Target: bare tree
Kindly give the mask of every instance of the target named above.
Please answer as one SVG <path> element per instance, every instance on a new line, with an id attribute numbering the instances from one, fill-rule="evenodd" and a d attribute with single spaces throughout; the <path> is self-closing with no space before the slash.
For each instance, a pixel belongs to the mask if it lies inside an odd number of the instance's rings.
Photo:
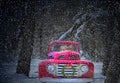
<path id="1" fill-rule="evenodd" d="M 35 21 L 34 17 L 35 19 L 34 15 L 35 11 L 34 12 L 35 8 L 35 1 L 29 1 L 27 2 L 23 2 L 25 3 L 24 5 L 25 9 L 24 14 L 25 14 L 25 18 L 23 18 L 22 23 L 23 23 L 21 27 L 22 29 L 23 27 L 22 36 L 22 44 L 20 54 L 18 58 L 18 63 L 16 71 L 18 73 L 22 73 L 28 76 L 29 75 L 30 67 L 31 57 L 33 49 L 33 38 L 35 25 Z"/>
<path id="2" fill-rule="evenodd" d="M 120 71 L 120 62 L 119 64 L 120 58 L 119 54 L 120 52 L 120 45 L 119 45 L 120 43 L 117 41 L 120 41 L 120 33 L 117 29 L 117 27 L 119 27 L 118 25 L 116 26 L 115 27 L 116 23 L 115 25 L 116 18 L 116 14 L 119 14 L 116 12 L 119 6 L 118 5 L 117 1 L 115 1 L 109 0 L 108 11 L 109 14 L 108 19 L 108 27 L 106 33 L 107 34 L 106 37 L 107 38 L 106 41 L 105 46 L 106 44 L 105 51 L 106 49 L 105 53 L 106 55 L 104 59 L 103 72 L 104 75 L 106 75 L 106 78 L 105 83 L 117 83 L 119 77 Z M 116 33 L 117 35 L 117 36 L 115 35 Z M 118 23 L 118 20 L 117 21 Z"/>

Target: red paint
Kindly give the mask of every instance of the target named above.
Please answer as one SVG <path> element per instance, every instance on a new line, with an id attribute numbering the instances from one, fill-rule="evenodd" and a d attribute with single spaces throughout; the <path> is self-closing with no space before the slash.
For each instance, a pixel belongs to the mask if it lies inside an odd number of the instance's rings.
<path id="1" fill-rule="evenodd" d="M 85 60 L 80 60 L 80 49 L 77 42 L 69 41 L 54 41 L 50 43 L 48 47 L 48 53 L 50 54 L 54 54 L 54 58 L 53 59 L 49 59 L 43 60 L 43 61 L 39 63 L 38 69 L 39 73 L 37 74 L 39 74 L 39 78 L 47 77 L 58 78 L 63 78 L 63 76 L 58 76 L 55 74 L 48 72 L 46 68 L 47 68 L 47 65 L 52 64 L 66 64 L 66 66 L 72 66 L 74 64 L 84 64 L 88 66 L 89 70 L 87 72 L 80 76 L 75 76 L 72 78 L 93 78 L 94 74 L 94 66 L 92 62 Z M 64 51 L 55 52 L 51 52 L 51 46 L 55 44 L 72 44 L 76 46 L 77 50 L 77 52 L 68 50 Z M 77 58 L 74 59 L 71 59 L 70 56 L 73 55 Z M 60 59 L 59 60 L 60 55 L 64 55 L 64 58 Z"/>

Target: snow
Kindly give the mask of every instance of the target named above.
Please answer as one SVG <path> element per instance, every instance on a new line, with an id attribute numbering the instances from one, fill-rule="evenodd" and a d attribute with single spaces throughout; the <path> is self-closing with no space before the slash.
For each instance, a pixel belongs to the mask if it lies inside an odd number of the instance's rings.
<path id="1" fill-rule="evenodd" d="M 62 35 L 60 37 L 58 40 L 61 40 L 65 38 L 67 34 L 71 32 L 73 30 L 74 26 L 68 30 Z"/>
<path id="2" fill-rule="evenodd" d="M 38 77 L 37 73 L 37 69 L 38 63 L 42 60 L 38 59 L 32 59 L 31 64 L 31 68 L 30 72 L 29 77 L 28 77 L 23 74 L 17 74 L 16 71 L 17 62 L 17 58 L 13 57 L 11 59 L 11 56 L 4 54 L 0 54 L 0 63 L 3 63 L 1 64 L 0 65 L 0 76 L 1 80 L 0 78 L 0 83 L 41 83 L 41 81 Z M 92 83 L 104 83 L 104 78 L 105 80 L 104 76 L 101 75 L 102 65 L 103 65 L 102 62 L 94 62 L 95 68 L 95 73 L 94 82 Z M 69 80 L 69 83 L 71 82 L 78 83 L 78 82 L 80 83 L 80 79 L 61 79 L 56 79 L 56 81 L 52 82 L 52 79 L 49 80 L 48 78 L 48 80 L 49 82 L 47 83 L 66 83 L 64 82 L 68 83 L 68 80 Z M 117 83 L 120 83 L 120 79 L 119 82 Z M 85 81 L 81 82 L 84 83 L 84 82 Z M 62 82 L 59 82 L 60 81 Z"/>

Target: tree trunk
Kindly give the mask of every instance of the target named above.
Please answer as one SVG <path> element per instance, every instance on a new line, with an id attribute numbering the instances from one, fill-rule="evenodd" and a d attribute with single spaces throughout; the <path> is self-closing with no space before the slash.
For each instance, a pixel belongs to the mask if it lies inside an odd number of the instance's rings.
<path id="1" fill-rule="evenodd" d="M 113 43 L 114 36 L 115 32 L 114 34 L 115 20 L 115 12 L 114 14 L 115 11 L 114 6 L 113 6 L 115 2 L 114 2 L 111 0 L 109 0 L 108 5 L 108 21 L 107 26 L 108 24 L 105 35 L 104 34 L 105 37 L 104 38 L 105 42 L 104 40 L 105 46 L 105 54 L 103 62 L 103 67 L 102 71 L 103 75 L 106 75 L 107 70 L 110 62 L 111 61 L 112 53 L 111 55 L 111 50 Z"/>
<path id="2" fill-rule="evenodd" d="M 111 61 L 108 67 L 106 74 L 106 78 L 105 83 L 117 83 L 118 79 L 119 79 L 120 71 L 120 61 L 119 63 L 120 59 L 120 55 L 119 57 L 120 51 L 120 45 L 118 44 L 117 44 L 113 46 L 113 54 L 112 52 L 113 55 L 111 59 Z"/>
<path id="3" fill-rule="evenodd" d="M 112 52 L 112 56 L 110 61 L 111 61 L 109 64 L 108 68 L 106 72 L 106 78 L 105 83 L 117 83 L 119 78 L 120 72 L 120 62 L 119 64 L 120 58 L 120 54 L 119 56 L 120 52 L 120 33 L 118 33 L 116 32 L 114 33 L 118 35 L 116 36 L 115 36 L 113 41 L 114 45 L 112 48 L 114 48 L 110 51 Z M 118 31 L 119 32 L 119 24 L 118 15 L 119 15 L 117 11 L 118 11 L 118 7 L 119 7 L 117 3 L 118 2 L 112 2 L 111 0 L 111 3 L 114 7 L 113 8 L 110 6 L 111 11 L 110 9 L 111 12 L 110 13 L 111 17 L 113 17 L 113 19 L 110 20 L 113 20 L 114 19 L 114 22 L 110 22 L 114 24 L 115 20 L 116 20 L 118 24 L 115 24 L 118 26 L 115 27 Z"/>
<path id="4" fill-rule="evenodd" d="M 106 34 L 104 39 L 105 41 L 105 49 L 104 50 L 105 54 L 103 60 L 103 65 L 102 74 L 105 75 L 106 75 L 106 73 L 109 63 L 111 60 L 112 55 L 111 52 L 112 45 L 113 35 L 112 37 L 113 31 L 112 30 L 114 29 L 110 30 L 107 29 Z M 109 28 L 109 27 L 108 26 L 108 28 Z"/>
<path id="5" fill-rule="evenodd" d="M 90 52 L 91 56 L 91 59 L 94 61 L 96 61 L 95 48 L 95 32 L 93 27 L 91 27 L 90 30 L 91 37 L 90 46 L 90 50 L 91 54 Z"/>
<path id="6" fill-rule="evenodd" d="M 22 73 L 26 75 L 27 76 L 29 76 L 30 67 L 31 57 L 33 49 L 33 37 L 34 33 L 35 23 L 34 15 L 35 11 L 34 12 L 35 8 L 35 1 L 29 1 L 25 3 L 28 3 L 26 4 L 28 5 L 24 6 L 28 8 L 23 12 L 26 12 L 26 18 L 22 18 L 24 19 L 23 22 L 24 23 L 22 28 L 23 28 L 22 39 L 22 46 L 18 60 L 18 63 L 16 72 L 18 73 Z"/>

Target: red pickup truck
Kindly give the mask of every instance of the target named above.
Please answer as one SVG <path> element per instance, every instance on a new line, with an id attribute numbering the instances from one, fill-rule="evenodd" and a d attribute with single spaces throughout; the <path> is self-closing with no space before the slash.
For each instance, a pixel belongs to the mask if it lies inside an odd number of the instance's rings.
<path id="1" fill-rule="evenodd" d="M 52 78 L 93 78 L 94 76 L 94 64 L 92 62 L 85 60 L 81 60 L 80 57 L 81 56 L 80 53 L 80 49 L 78 43 L 73 41 L 53 41 L 49 44 L 48 49 L 48 58 L 39 63 L 38 69 L 39 73 L 37 74 L 39 74 L 39 78 L 43 78 L 47 77 Z"/>

